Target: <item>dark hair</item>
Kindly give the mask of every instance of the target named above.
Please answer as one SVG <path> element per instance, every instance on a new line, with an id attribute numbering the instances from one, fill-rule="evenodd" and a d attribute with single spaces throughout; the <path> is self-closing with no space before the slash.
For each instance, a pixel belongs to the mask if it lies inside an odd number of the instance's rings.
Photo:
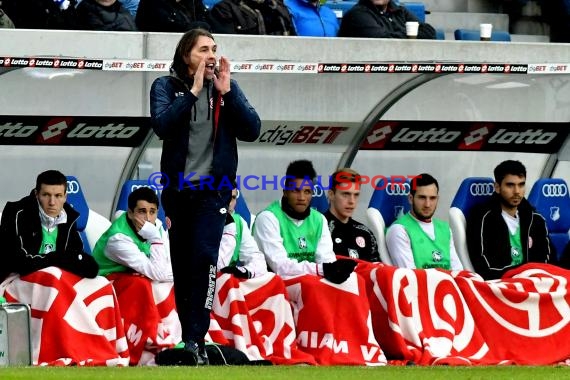
<path id="1" fill-rule="evenodd" d="M 171 70 L 179 77 L 183 79 L 188 78 L 188 74 L 187 65 L 184 61 L 184 57 L 189 53 L 196 44 L 199 37 L 202 36 L 208 37 L 214 40 L 213 35 L 208 31 L 204 29 L 200 28 L 196 28 L 188 31 L 182 36 L 177 45 L 171 66 Z"/>
<path id="2" fill-rule="evenodd" d="M 129 210 L 134 211 L 139 200 L 142 200 L 152 204 L 155 204 L 158 209 L 159 205 L 159 200 L 157 194 L 152 188 L 144 186 L 146 187 L 139 187 L 129 194 L 128 199 L 128 206 Z"/>
<path id="3" fill-rule="evenodd" d="M 340 184 L 342 188 L 346 190 L 348 187 L 344 184 L 351 183 L 361 183 L 361 177 L 359 173 L 354 170 L 350 168 L 342 168 L 335 171 L 332 175 L 331 182 L 331 186 L 330 188 L 334 193 Z"/>
<path id="4" fill-rule="evenodd" d="M 410 193 L 413 197 L 415 195 L 417 187 L 429 186 L 430 185 L 435 184 L 437 190 L 439 193 L 439 186 L 438 182 L 434 177 L 429 174 L 425 173 L 421 173 L 412 179 L 412 184 L 410 187 Z"/>
<path id="5" fill-rule="evenodd" d="M 39 192 L 42 184 L 47 185 L 64 185 L 64 192 L 68 191 L 67 190 L 67 179 L 65 175 L 59 171 L 55 170 L 48 170 L 41 173 L 37 176 L 35 190 Z"/>
<path id="6" fill-rule="evenodd" d="M 511 160 L 507 160 L 500 163 L 494 170 L 494 175 L 496 183 L 500 184 L 507 175 L 513 175 L 526 178 L 526 169 L 524 165 L 519 161 Z"/>
<path id="7" fill-rule="evenodd" d="M 314 182 L 316 178 L 316 172 L 313 166 L 311 161 L 307 160 L 297 160 L 290 163 L 287 168 L 286 172 L 286 176 L 287 180 L 286 183 L 293 179 L 307 179 Z"/>

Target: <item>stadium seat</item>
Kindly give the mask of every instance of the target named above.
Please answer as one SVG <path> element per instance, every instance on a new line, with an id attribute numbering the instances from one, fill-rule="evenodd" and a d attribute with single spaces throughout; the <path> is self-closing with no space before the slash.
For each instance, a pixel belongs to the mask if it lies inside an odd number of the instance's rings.
<path id="1" fill-rule="evenodd" d="M 399 217 L 410 211 L 410 205 L 408 199 L 411 184 L 408 179 L 405 183 L 395 181 L 392 183 L 388 178 L 379 180 L 374 191 L 368 206 L 367 215 L 369 225 L 378 241 L 378 248 L 382 262 L 385 264 L 392 265 L 392 261 L 389 255 L 386 244 L 385 233 L 386 229 Z"/>
<path id="2" fill-rule="evenodd" d="M 556 251 L 559 260 L 569 239 L 570 221 L 570 197 L 567 184 L 564 179 L 556 178 L 543 178 L 535 182 L 527 198 L 540 214 L 545 218 L 550 238 L 556 250 Z"/>
<path id="3" fill-rule="evenodd" d="M 87 202 L 81 186 L 77 178 L 73 176 L 67 176 L 67 201 L 76 211 L 80 213 L 80 217 L 77 221 L 77 228 L 82 238 L 85 252 L 91 254 L 94 247 L 97 241 L 104 232 L 110 227 L 111 223 L 108 219 L 90 209 Z"/>
<path id="4" fill-rule="evenodd" d="M 436 39 L 439 40 L 445 40 L 445 31 L 441 29 L 437 29 L 436 27 Z"/>
<path id="5" fill-rule="evenodd" d="M 480 33 L 478 30 L 456 29 L 454 33 L 455 40 L 473 40 L 480 41 Z M 506 31 L 492 31 L 491 37 L 491 41 L 503 41 L 510 42 L 511 38 L 510 34 Z"/>
<path id="6" fill-rule="evenodd" d="M 415 15 L 421 23 L 425 23 L 425 18 L 426 12 L 424 3 L 420 2 L 400 2 L 401 7 L 402 6 Z"/>
<path id="7" fill-rule="evenodd" d="M 451 204 L 449 212 L 449 221 L 453 236 L 455 247 L 458 255 L 465 269 L 471 271 L 475 271 L 471 263 L 467 245 L 466 229 L 467 225 L 466 221 L 473 207 L 480 205 L 487 201 L 494 192 L 494 180 L 489 177 L 468 177 L 463 180 Z"/>
<path id="8" fill-rule="evenodd" d="M 212 9 L 220 0 L 204 0 L 203 2 L 204 6 L 208 9 Z"/>
<path id="9" fill-rule="evenodd" d="M 164 210 L 160 201 L 160 191 L 154 186 L 149 185 L 148 180 L 144 179 L 140 180 L 128 180 L 122 185 L 117 204 L 114 217 L 115 219 L 128 209 L 128 198 L 131 193 L 138 188 L 143 187 L 148 187 L 154 190 L 159 198 L 159 202 L 158 217 L 163 224 L 163 228 L 167 229 L 166 224 L 166 219 Z"/>
<path id="10" fill-rule="evenodd" d="M 237 192 L 237 197 L 236 201 L 235 212 L 239 214 L 247 223 L 250 228 L 253 228 L 253 223 L 255 219 L 255 215 L 251 213 L 248 207 L 244 196 L 242 191 L 238 189 Z"/>
<path id="11" fill-rule="evenodd" d="M 313 190 L 313 195 L 310 206 L 315 209 L 322 213 L 324 213 L 328 210 L 329 206 L 328 198 L 327 196 L 327 192 L 320 183 L 315 183 Z"/>

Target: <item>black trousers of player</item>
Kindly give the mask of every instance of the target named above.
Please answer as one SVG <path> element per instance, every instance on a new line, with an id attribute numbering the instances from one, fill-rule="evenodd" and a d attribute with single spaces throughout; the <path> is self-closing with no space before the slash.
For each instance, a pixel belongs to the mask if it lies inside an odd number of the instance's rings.
<path id="1" fill-rule="evenodd" d="M 184 342 L 193 341 L 202 346 L 204 339 L 209 327 L 211 311 L 215 292 L 216 268 L 220 243 L 225 223 L 227 210 L 231 196 L 231 190 L 205 190 L 186 189 L 179 191 L 164 188 L 162 195 L 163 206 L 166 214 L 171 220 L 172 224 L 169 230 L 170 250 L 174 281 L 174 290 L 176 305 L 182 329 L 182 337 Z"/>

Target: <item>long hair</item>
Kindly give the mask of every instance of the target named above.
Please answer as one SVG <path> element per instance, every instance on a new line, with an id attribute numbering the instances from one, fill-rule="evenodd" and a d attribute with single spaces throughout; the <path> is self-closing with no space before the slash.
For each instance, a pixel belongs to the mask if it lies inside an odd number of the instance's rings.
<path id="1" fill-rule="evenodd" d="M 202 36 L 208 37 L 214 40 L 214 38 L 212 34 L 206 30 L 201 28 L 196 28 L 188 31 L 184 34 L 178 43 L 174 55 L 172 64 L 170 69 L 180 78 L 185 79 L 189 77 L 188 74 L 187 64 L 184 62 L 184 58 L 192 49 L 196 44 L 199 37 Z"/>

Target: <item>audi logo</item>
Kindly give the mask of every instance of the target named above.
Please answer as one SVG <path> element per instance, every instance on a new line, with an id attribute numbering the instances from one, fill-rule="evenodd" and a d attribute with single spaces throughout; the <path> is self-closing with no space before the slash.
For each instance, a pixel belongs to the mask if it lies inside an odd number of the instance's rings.
<path id="1" fill-rule="evenodd" d="M 80 192 L 80 186 L 78 182 L 74 180 L 70 181 L 67 181 L 67 193 L 70 194 L 76 194 Z"/>
<path id="2" fill-rule="evenodd" d="M 473 196 L 489 196 L 493 194 L 494 190 L 494 184 L 492 183 L 472 183 L 470 186 L 470 194 Z"/>
<path id="3" fill-rule="evenodd" d="M 313 197 L 319 197 L 323 196 L 324 192 L 323 188 L 319 185 L 314 185 L 313 190 Z"/>
<path id="4" fill-rule="evenodd" d="M 542 186 L 542 192 L 543 196 L 548 197 L 563 197 L 567 195 L 568 194 L 568 190 L 566 185 L 561 183 L 559 184 L 546 184 Z"/>
<path id="5" fill-rule="evenodd" d="M 409 194 L 410 190 L 410 184 L 408 183 L 391 183 L 387 185 L 385 190 L 388 195 L 395 196 L 397 195 L 402 196 L 406 196 Z"/>
<path id="6" fill-rule="evenodd" d="M 133 192 L 133 191 L 143 187 L 147 187 L 153 190 L 158 196 L 158 189 L 157 191 L 156 187 L 148 185 L 139 185 L 133 184 L 131 187 L 131 192 Z"/>

